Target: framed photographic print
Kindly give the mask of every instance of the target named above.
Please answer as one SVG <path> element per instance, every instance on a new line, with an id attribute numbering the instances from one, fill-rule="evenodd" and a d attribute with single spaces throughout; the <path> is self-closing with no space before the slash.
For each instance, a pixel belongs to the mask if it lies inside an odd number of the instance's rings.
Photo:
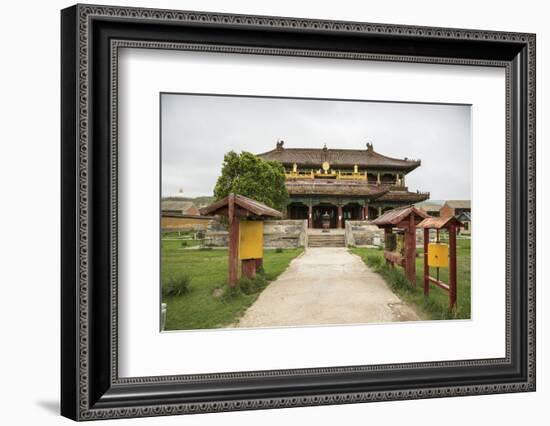
<path id="1" fill-rule="evenodd" d="M 76 420 L 133 417 L 529 391 L 535 391 L 535 35 L 518 33 L 85 5 L 76 5 L 61 11 L 62 43 L 62 377 L 61 414 Z"/>

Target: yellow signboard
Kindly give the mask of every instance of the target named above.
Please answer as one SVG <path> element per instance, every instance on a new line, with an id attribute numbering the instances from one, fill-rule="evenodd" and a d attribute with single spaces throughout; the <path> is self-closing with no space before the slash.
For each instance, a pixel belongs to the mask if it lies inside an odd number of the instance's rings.
<path id="1" fill-rule="evenodd" d="M 428 246 L 428 265 L 432 267 L 438 267 L 447 268 L 449 264 L 449 247 L 447 244 L 437 243 L 429 243 Z"/>
<path id="2" fill-rule="evenodd" d="M 263 258 L 263 222 L 259 221 L 241 220 L 239 226 L 239 259 L 258 259 Z"/>

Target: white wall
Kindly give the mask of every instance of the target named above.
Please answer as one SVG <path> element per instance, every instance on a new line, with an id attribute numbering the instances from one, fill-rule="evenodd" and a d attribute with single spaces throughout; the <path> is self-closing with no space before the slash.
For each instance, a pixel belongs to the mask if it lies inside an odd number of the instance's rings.
<path id="1" fill-rule="evenodd" d="M 2 206 L 0 210 L 0 318 L 1 322 L 0 369 L 1 418 L 3 424 L 61 424 L 69 421 L 58 416 L 59 372 L 59 49 L 59 9 L 73 4 L 65 1 L 53 0 L 46 2 L 31 1 L 11 2 L 2 4 L 0 87 L 1 122 L 0 131 L 0 163 Z M 136 6 L 393 23 L 531 32 L 537 33 L 538 173 L 538 202 L 540 207 L 538 231 L 538 392 L 530 394 L 517 394 L 278 410 L 119 421 L 135 424 L 167 424 L 212 425 L 220 423 L 246 425 L 312 422 L 320 425 L 352 423 L 426 425 L 465 425 L 488 421 L 492 424 L 511 425 L 546 415 L 550 393 L 550 376 L 548 344 L 550 340 L 549 292 L 546 286 L 549 276 L 544 267 L 548 254 L 548 222 L 542 213 L 549 207 L 546 186 L 550 184 L 548 171 L 549 147 L 542 142 L 548 139 L 549 126 L 543 121 L 550 114 L 548 85 L 550 29 L 543 1 L 481 1 L 463 0 L 458 2 L 394 0 L 390 2 L 273 0 L 263 2 L 248 0 L 214 0 L 106 1 L 102 4 L 123 4 Z"/>

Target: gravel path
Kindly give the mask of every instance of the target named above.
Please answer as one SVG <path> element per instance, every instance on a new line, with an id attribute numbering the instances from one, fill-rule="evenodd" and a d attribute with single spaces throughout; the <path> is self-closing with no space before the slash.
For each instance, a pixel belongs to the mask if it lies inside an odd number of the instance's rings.
<path id="1" fill-rule="evenodd" d="M 257 300 L 245 313 L 236 327 L 262 327 L 329 324 L 374 323 L 417 320 L 421 319 L 412 307 L 406 304 L 392 292 L 381 276 L 371 271 L 358 256 L 352 254 L 345 248 L 308 248 L 305 253 L 293 260 L 287 269 L 263 291 Z"/>

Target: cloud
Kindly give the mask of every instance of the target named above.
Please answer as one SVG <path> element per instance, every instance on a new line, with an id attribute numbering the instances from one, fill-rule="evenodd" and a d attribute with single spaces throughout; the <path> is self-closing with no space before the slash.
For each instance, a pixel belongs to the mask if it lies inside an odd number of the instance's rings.
<path id="1" fill-rule="evenodd" d="M 285 147 L 320 148 L 326 143 L 329 148 L 363 149 L 367 142 L 372 142 L 376 151 L 382 154 L 399 158 L 409 157 L 422 160 L 422 165 L 406 177 L 409 190 L 430 191 L 432 199 L 471 199 L 471 127 L 470 107 L 466 105 L 424 104 L 357 101 L 319 100 L 190 95 L 186 94 L 163 94 L 161 103 L 162 151 L 162 196 L 173 195 L 181 188 L 187 196 L 211 195 L 222 164 L 224 154 L 230 150 L 260 153 L 273 149 L 278 138 L 285 140 Z"/>

